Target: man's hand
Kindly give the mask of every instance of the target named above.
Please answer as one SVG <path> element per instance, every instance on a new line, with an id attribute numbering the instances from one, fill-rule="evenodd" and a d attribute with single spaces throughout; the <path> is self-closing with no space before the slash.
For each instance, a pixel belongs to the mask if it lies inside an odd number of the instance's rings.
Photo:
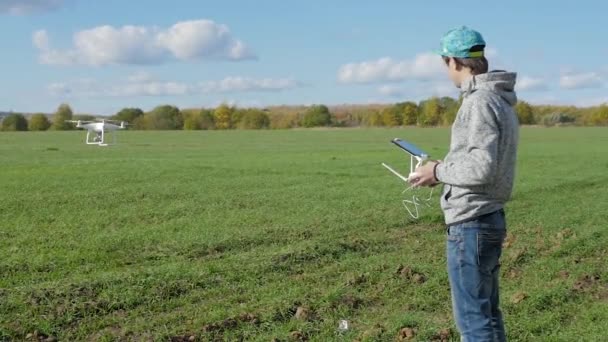
<path id="1" fill-rule="evenodd" d="M 435 164 L 436 165 L 440 163 L 437 161 L 428 161 L 423 165 L 415 169 L 416 177 L 410 180 L 410 184 L 417 187 L 420 186 L 433 186 L 439 184 L 439 181 L 435 178 L 434 173 Z"/>

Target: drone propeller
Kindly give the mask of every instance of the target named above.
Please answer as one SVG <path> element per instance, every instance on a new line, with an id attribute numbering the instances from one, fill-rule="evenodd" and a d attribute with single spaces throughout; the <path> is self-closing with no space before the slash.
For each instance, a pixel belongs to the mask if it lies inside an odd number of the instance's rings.
<path id="1" fill-rule="evenodd" d="M 82 120 L 65 120 L 65 122 L 74 123 L 89 123 L 94 121 Z"/>

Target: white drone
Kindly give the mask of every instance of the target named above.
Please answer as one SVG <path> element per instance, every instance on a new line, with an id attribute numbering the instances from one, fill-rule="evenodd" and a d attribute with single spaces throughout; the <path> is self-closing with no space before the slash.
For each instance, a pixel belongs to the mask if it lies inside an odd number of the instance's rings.
<path id="1" fill-rule="evenodd" d="M 116 144 L 116 135 L 115 131 L 127 128 L 128 123 L 120 120 L 120 125 L 114 124 L 108 122 L 117 122 L 119 121 L 101 119 L 103 120 L 96 121 L 70 120 L 66 122 L 76 123 L 76 128 L 86 129 L 87 131 L 85 142 L 88 145 L 108 146 L 109 145 L 106 141 L 106 137 L 107 133 L 112 132 L 112 144 Z"/>
<path id="2" fill-rule="evenodd" d="M 425 162 L 430 156 L 413 144 L 402 140 L 398 138 L 394 138 L 391 142 L 406 152 L 410 155 L 410 172 L 407 178 L 383 162 L 382 165 L 407 184 L 409 186 L 402 192 L 404 193 L 408 191 L 416 191 L 418 188 L 410 184 L 411 181 L 417 179 L 419 175 L 414 171 Z M 428 198 L 421 199 L 414 193 L 411 199 L 404 199 L 402 203 L 412 218 L 417 219 L 419 216 L 419 207 L 423 205 L 430 207 L 429 201 L 430 202 L 433 192 L 432 187 Z"/>

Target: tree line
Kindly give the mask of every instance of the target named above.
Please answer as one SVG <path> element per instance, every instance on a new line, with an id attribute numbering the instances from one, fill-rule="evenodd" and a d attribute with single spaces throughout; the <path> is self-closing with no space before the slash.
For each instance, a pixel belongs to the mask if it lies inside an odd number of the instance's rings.
<path id="1" fill-rule="evenodd" d="M 161 105 L 147 112 L 137 108 L 124 108 L 108 119 L 130 122 L 130 128 L 138 130 L 216 130 L 239 129 L 283 129 L 305 127 L 388 127 L 411 126 L 429 127 L 452 125 L 462 100 L 446 97 L 434 97 L 417 103 L 413 102 L 402 102 L 389 105 L 346 105 L 329 107 L 325 105 L 299 106 L 275 106 L 262 109 L 256 108 L 240 108 L 226 104 L 222 104 L 215 108 L 183 109 L 170 105 Z M 592 107 L 581 108 L 572 106 L 533 105 L 521 100 L 515 107 L 521 125 L 541 125 L 548 126 L 565 125 L 598 126 L 608 125 L 608 104 Z M 21 131 L 70 130 L 76 128 L 68 120 L 95 120 L 97 116 L 84 114 L 74 114 L 69 104 L 61 104 L 52 116 L 40 113 L 27 116 L 17 113 L 11 113 L 2 120 L 1 127 L 2 131 Z"/>

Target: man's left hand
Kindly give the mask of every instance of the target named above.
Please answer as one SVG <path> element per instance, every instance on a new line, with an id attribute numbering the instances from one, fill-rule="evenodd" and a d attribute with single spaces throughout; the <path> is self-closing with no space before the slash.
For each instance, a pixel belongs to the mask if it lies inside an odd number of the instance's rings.
<path id="1" fill-rule="evenodd" d="M 439 182 L 434 175 L 434 167 L 440 162 L 434 161 L 430 161 L 415 169 L 416 176 L 414 179 L 410 180 L 410 184 L 417 187 L 420 186 L 433 186 L 438 184 Z"/>

